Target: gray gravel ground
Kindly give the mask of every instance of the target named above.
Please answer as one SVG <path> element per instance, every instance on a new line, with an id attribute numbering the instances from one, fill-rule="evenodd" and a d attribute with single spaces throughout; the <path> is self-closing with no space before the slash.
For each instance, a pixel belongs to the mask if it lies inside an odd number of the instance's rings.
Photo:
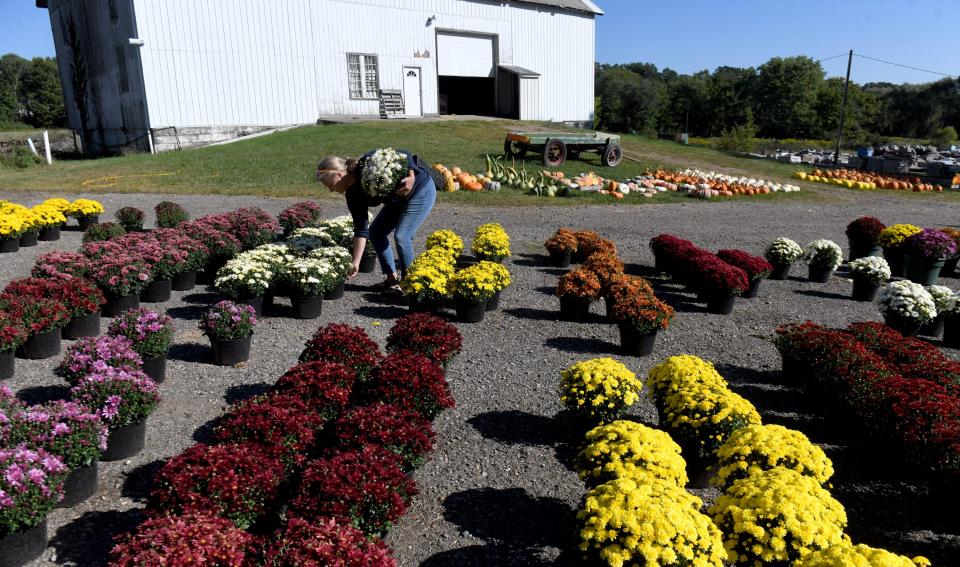
<path id="1" fill-rule="evenodd" d="M 845 432 L 832 430 L 796 392 L 779 386 L 779 358 L 768 337 L 777 324 L 808 319 L 839 327 L 853 321 L 881 319 L 874 306 L 849 300 L 850 281 L 836 276 L 823 285 L 796 278 L 763 284 L 759 299 L 738 301 L 732 316 L 711 315 L 669 283 L 654 279 L 659 294 L 678 309 L 672 328 L 659 338 L 654 356 L 640 359 L 616 355 L 617 329 L 599 319 L 581 324 L 557 321 L 558 301 L 550 294 L 560 272 L 545 265 L 541 244 L 559 225 L 594 229 L 615 240 L 634 273 L 646 275 L 653 262 L 645 243 L 656 234 L 669 231 L 709 249 L 740 248 L 758 253 L 775 237 L 788 236 L 802 243 L 825 237 L 845 245 L 844 226 L 857 215 L 872 214 L 887 223 L 906 222 L 928 226 L 956 225 L 958 207 L 921 199 L 833 190 L 831 201 L 730 202 L 648 206 L 484 209 L 438 205 L 419 235 L 420 242 L 434 228 L 452 228 L 468 240 L 479 223 L 499 221 L 512 236 L 514 285 L 504 294 L 500 309 L 478 325 L 459 325 L 465 337 L 464 351 L 447 373 L 458 405 L 436 420 L 437 440 L 434 456 L 415 476 L 422 492 L 388 538 L 401 565 L 464 566 L 575 564 L 575 512 L 584 490 L 567 464 L 581 433 L 563 415 L 556 390 L 559 371 L 577 360 L 615 355 L 640 375 L 667 356 L 689 352 L 714 362 L 736 390 L 756 403 L 765 420 L 802 429 L 816 441 L 826 443 L 839 471 L 832 492 L 847 506 L 853 539 L 910 554 L 926 554 L 937 565 L 960 564 L 960 530 L 931 519 L 924 485 L 886 478 L 878 467 L 864 466 L 848 453 Z M 362 274 L 343 300 L 325 303 L 321 321 L 300 322 L 281 316 L 266 318 L 255 334 L 253 359 L 243 368 L 221 368 L 207 363 L 208 347 L 194 325 L 203 308 L 217 297 L 205 289 L 179 293 L 162 307 L 175 318 L 178 331 L 158 412 L 149 420 L 147 449 L 129 461 L 101 464 L 100 490 L 93 499 L 73 509 L 56 511 L 49 517 L 51 546 L 37 564 L 103 565 L 113 534 L 136 525 L 151 476 L 164 460 L 202 437 L 204 426 L 231 402 L 258 392 L 294 363 L 304 341 L 321 322 L 342 321 L 362 326 L 383 345 L 391 320 L 406 311 L 395 302 L 366 293 L 362 288 L 379 280 L 377 274 Z M 275 214 L 293 200 L 204 196 L 102 195 L 109 217 L 119 206 L 134 205 L 149 211 L 157 201 L 167 197 L 185 205 L 193 216 L 256 204 Z M 18 371 L 9 384 L 25 398 L 38 399 L 59 393 L 60 382 L 51 372 L 58 359 L 34 362 L 18 360 Z M 81 234 L 67 231 L 62 240 L 0 257 L 0 284 L 27 275 L 37 253 L 55 248 L 76 249 Z M 656 422 L 653 405 L 644 399 L 632 412 L 641 420 Z M 32 204 L 40 199 L 32 194 L 0 192 L 0 197 Z M 323 203 L 329 216 L 346 212 L 343 203 Z M 797 266 L 793 276 L 805 276 L 805 268 Z M 957 288 L 957 279 L 940 282 Z M 711 491 L 696 491 L 710 501 Z"/>

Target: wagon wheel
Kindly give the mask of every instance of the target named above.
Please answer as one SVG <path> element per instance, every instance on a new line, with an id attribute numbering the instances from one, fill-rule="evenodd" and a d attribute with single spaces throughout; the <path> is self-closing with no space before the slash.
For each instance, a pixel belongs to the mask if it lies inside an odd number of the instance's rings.
<path id="1" fill-rule="evenodd" d="M 565 143 L 559 139 L 548 139 L 544 146 L 542 157 L 544 165 L 550 167 L 557 167 L 565 162 L 567 155 L 567 151 Z"/>
<path id="2" fill-rule="evenodd" d="M 621 146 L 616 143 L 608 142 L 603 151 L 601 158 L 602 164 L 607 167 L 615 167 L 622 161 L 623 153 Z"/>
<path id="3" fill-rule="evenodd" d="M 526 149 L 508 138 L 509 139 L 505 139 L 504 146 L 504 154 L 507 159 L 514 159 L 522 157 L 526 153 Z"/>

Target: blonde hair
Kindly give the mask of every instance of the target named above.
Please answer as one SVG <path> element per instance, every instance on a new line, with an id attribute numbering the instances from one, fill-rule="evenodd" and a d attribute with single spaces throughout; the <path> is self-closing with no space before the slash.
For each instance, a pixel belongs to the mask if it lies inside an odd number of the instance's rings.
<path id="1" fill-rule="evenodd" d="M 354 173 L 358 164 L 358 160 L 354 158 L 343 158 L 339 156 L 331 155 L 322 159 L 318 165 L 317 172 L 317 177 L 320 182 L 331 187 L 333 183 L 332 176 L 336 173 L 343 172 L 350 173 Z"/>

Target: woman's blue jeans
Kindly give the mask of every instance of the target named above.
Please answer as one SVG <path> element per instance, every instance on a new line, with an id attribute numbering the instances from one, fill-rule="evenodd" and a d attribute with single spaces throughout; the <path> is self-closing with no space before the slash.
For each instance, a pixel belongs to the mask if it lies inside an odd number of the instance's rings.
<path id="1" fill-rule="evenodd" d="M 400 263 L 401 274 L 405 274 L 414 257 L 413 237 L 432 209 L 436 198 L 436 188 L 432 179 L 412 194 L 408 200 L 401 202 L 387 202 L 369 227 L 369 237 L 378 255 L 379 261 L 384 274 L 392 274 L 397 271 L 388 236 L 390 232 L 394 232 L 394 239 Z"/>

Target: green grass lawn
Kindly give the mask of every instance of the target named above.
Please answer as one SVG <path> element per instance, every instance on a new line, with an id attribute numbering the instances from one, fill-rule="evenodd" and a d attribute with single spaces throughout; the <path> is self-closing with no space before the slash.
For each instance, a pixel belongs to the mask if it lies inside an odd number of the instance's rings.
<path id="1" fill-rule="evenodd" d="M 316 183 L 314 175 L 317 160 L 328 154 L 355 156 L 375 147 L 392 146 L 414 151 L 430 164 L 438 162 L 478 174 L 484 172 L 484 154 L 500 155 L 507 130 L 528 128 L 532 125 L 508 121 L 447 121 L 425 122 L 377 121 L 354 124 L 304 127 L 227 145 L 153 155 L 143 154 L 111 158 L 57 161 L 52 167 L 38 166 L 20 170 L 8 168 L 0 169 L 0 188 L 79 193 L 118 192 L 156 192 L 180 194 L 238 194 L 268 196 L 307 196 L 323 198 L 330 195 Z M 578 161 L 569 161 L 560 168 L 569 176 L 588 171 L 620 179 L 641 174 L 649 167 L 699 167 L 786 181 L 797 167 L 766 160 L 744 158 L 711 149 L 628 136 L 622 140 L 627 158 L 616 168 L 601 167 L 597 154 L 587 154 Z M 513 205 L 574 204 L 612 202 L 609 196 L 591 195 L 552 199 L 527 195 L 505 189 L 499 193 L 443 193 L 442 201 L 486 205 Z M 802 184 L 809 192 L 743 198 L 747 199 L 817 198 L 824 189 L 813 184 Z M 652 199 L 629 197 L 622 202 L 663 203 L 687 198 L 681 195 L 664 194 Z M 529 155 L 518 164 L 534 172 L 542 167 L 537 156 Z"/>

